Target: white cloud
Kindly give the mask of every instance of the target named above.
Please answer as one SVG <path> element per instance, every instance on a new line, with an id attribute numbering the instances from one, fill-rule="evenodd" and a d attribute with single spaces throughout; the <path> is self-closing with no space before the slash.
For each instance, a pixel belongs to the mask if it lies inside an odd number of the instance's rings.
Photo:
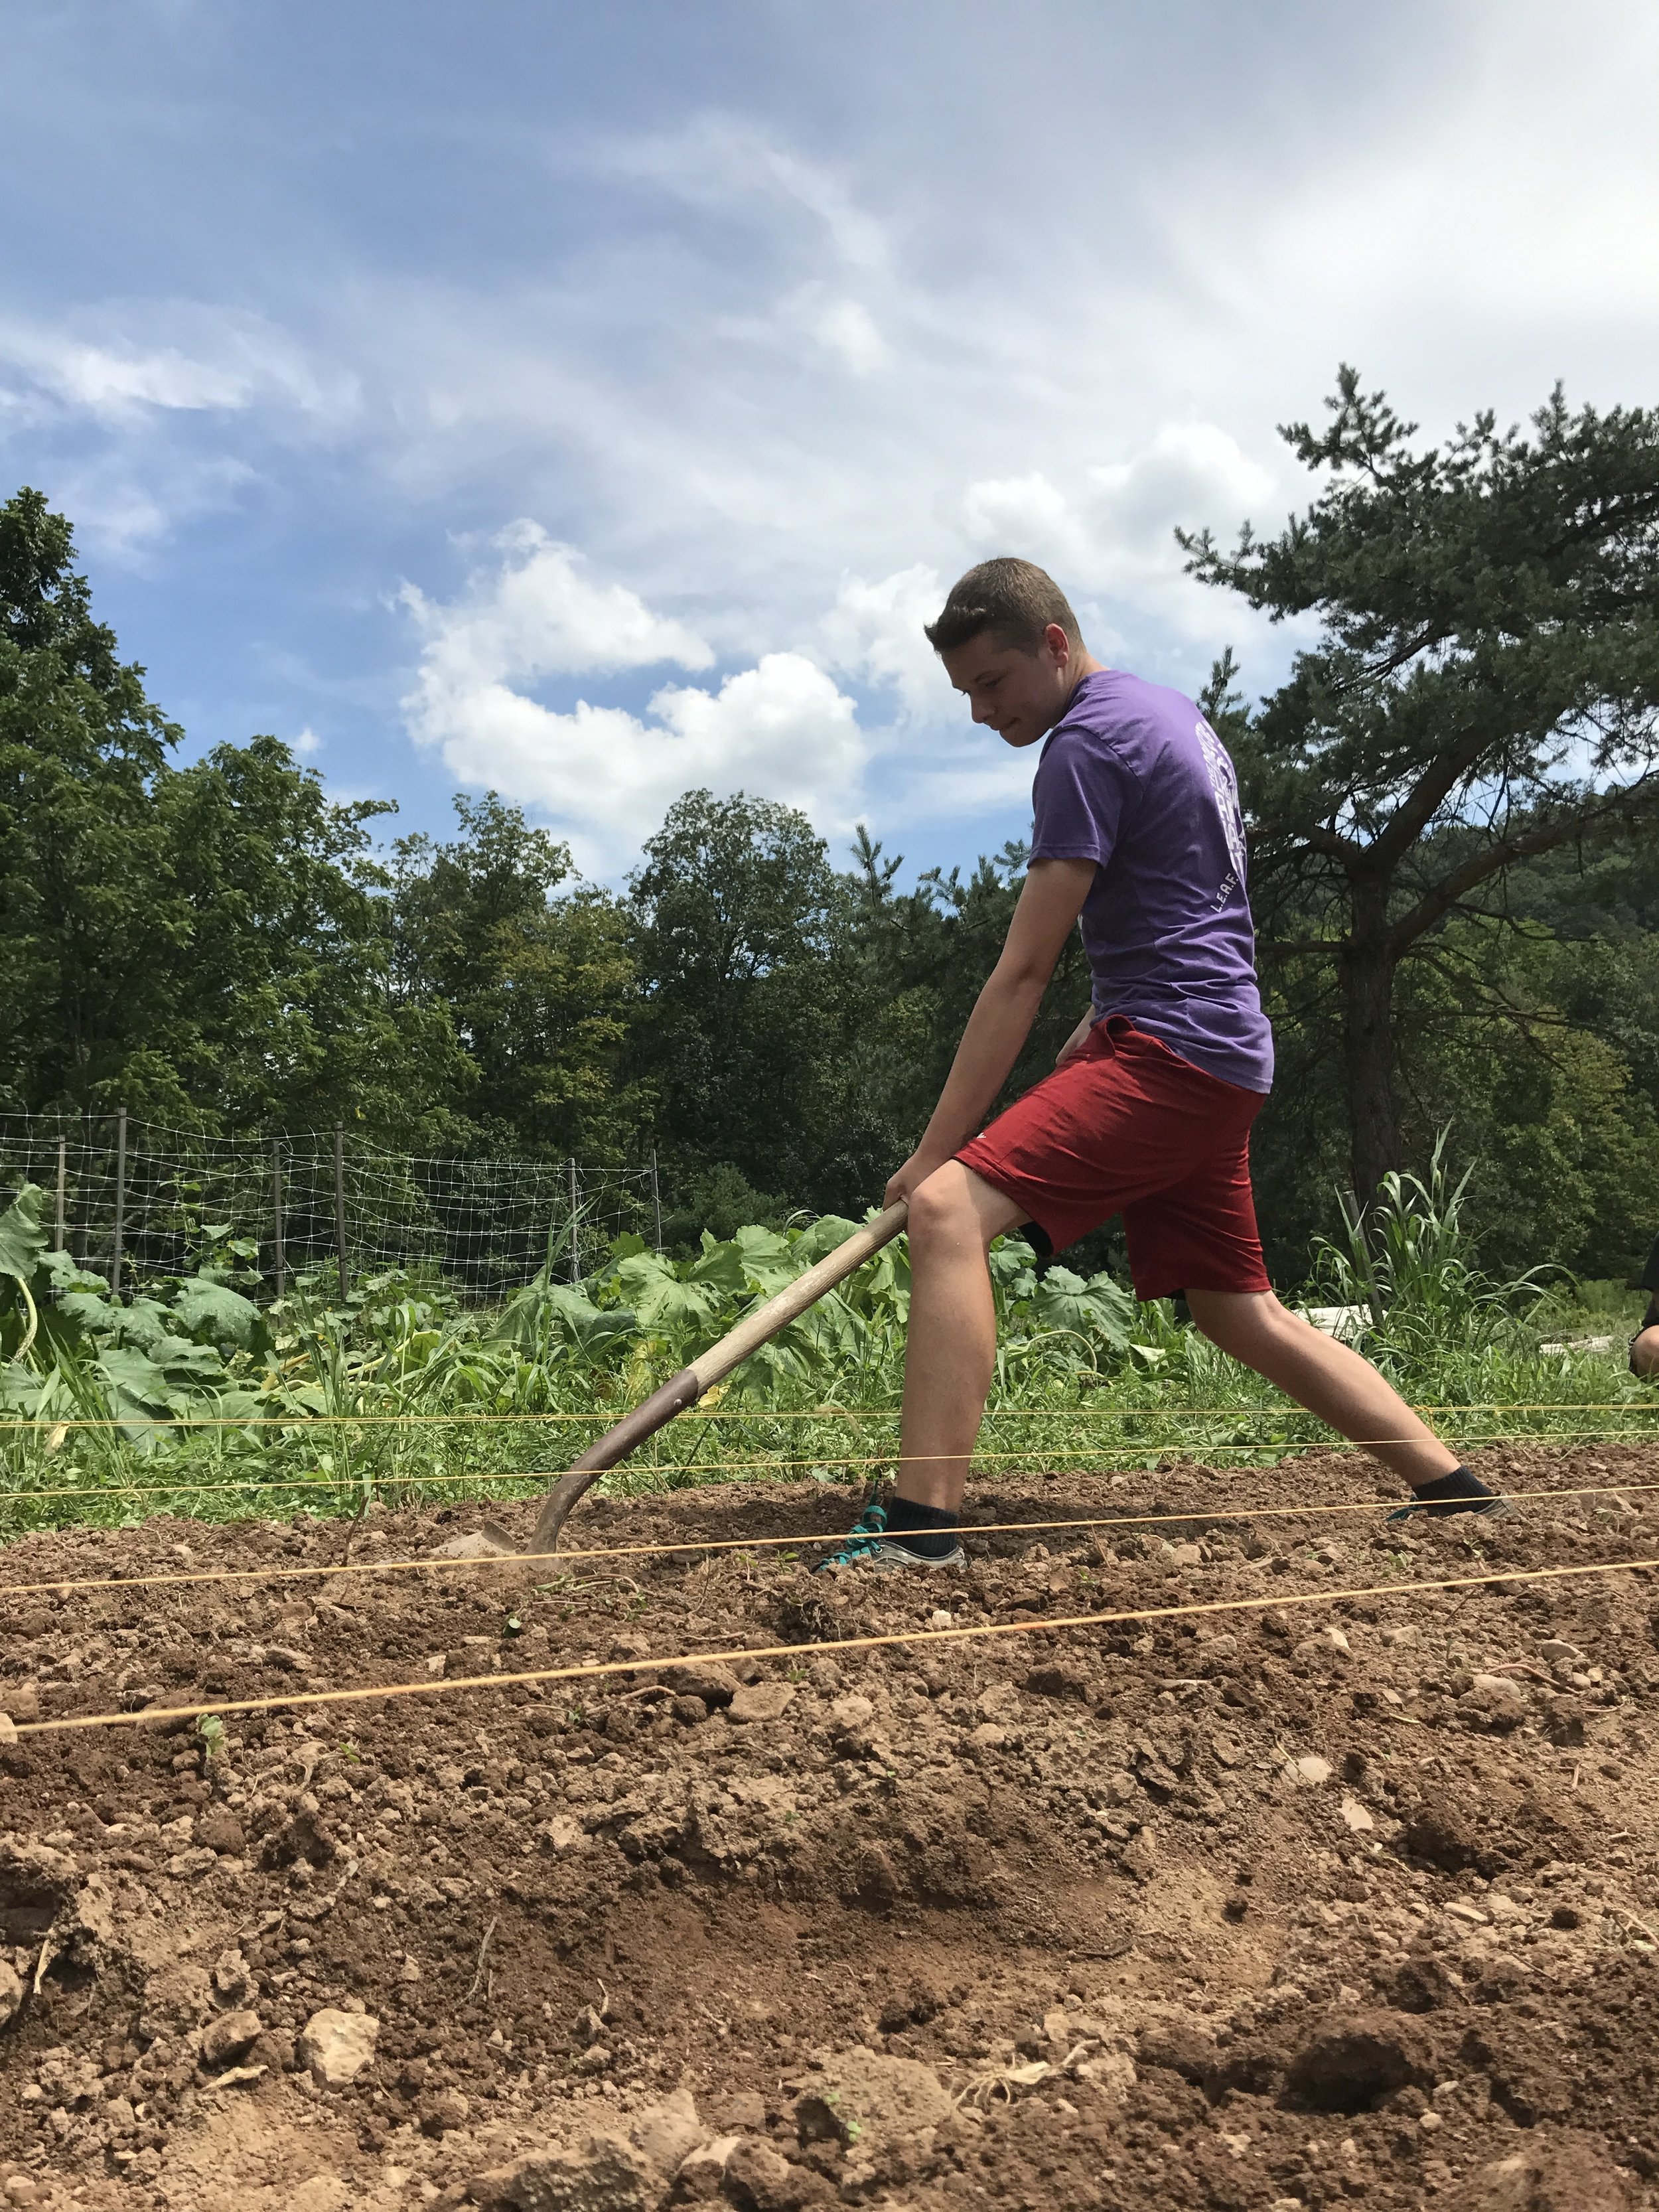
<path id="1" fill-rule="evenodd" d="M 460 692 L 420 686 L 404 705 L 416 741 L 438 750 L 449 770 L 466 785 L 494 788 L 544 815 L 570 837 L 582 866 L 602 876 L 624 866 L 677 796 L 704 786 L 724 796 L 740 788 L 801 808 L 823 830 L 845 828 L 867 754 L 853 703 L 819 668 L 799 654 L 781 652 L 730 677 L 713 693 L 695 687 L 665 688 L 653 696 L 645 716 L 580 701 L 570 713 L 554 711 L 500 683 Z"/>
<path id="2" fill-rule="evenodd" d="M 349 373 L 319 368 L 289 336 L 264 319 L 190 301 L 147 301 L 107 304 L 58 325 L 22 319 L 0 320 L 0 362 L 65 407 L 107 420 L 153 411 L 240 413 L 270 404 L 313 417 L 337 417 L 350 411 L 357 397 L 356 378 Z M 148 336 L 163 330 L 171 334 L 164 340 Z"/>
<path id="3" fill-rule="evenodd" d="M 0 429 L 14 445 L 27 436 L 59 451 L 50 473 L 53 495 L 70 514 L 81 537 L 133 565 L 143 566 L 155 547 L 191 521 L 234 505 L 268 472 L 268 449 L 280 447 L 284 474 L 297 447 L 337 443 L 352 426 L 361 395 L 356 371 L 322 361 L 264 316 L 191 301 L 144 299 L 78 307 L 58 320 L 0 315 Z"/>
<path id="4" fill-rule="evenodd" d="M 824 829 L 846 827 L 869 751 L 854 702 L 816 663 L 797 652 L 775 652 L 724 679 L 717 690 L 665 685 L 653 696 L 644 715 L 580 699 L 569 712 L 550 708 L 517 687 L 550 673 L 625 670 L 670 661 L 696 669 L 711 664 L 711 649 L 685 626 L 654 614 L 634 592 L 591 582 L 568 549 L 553 544 L 535 524 L 519 522 L 497 542 L 507 556 L 494 575 L 475 578 L 457 604 L 438 606 L 410 586 L 403 597 L 426 637 L 416 685 L 403 703 L 410 732 L 466 785 L 493 787 L 550 818 L 570 836 L 584 866 L 607 874 L 624 863 L 681 792 L 705 785 L 721 795 L 742 788 L 800 807 Z"/>
<path id="5" fill-rule="evenodd" d="M 307 725 L 290 742 L 290 750 L 297 756 L 304 759 L 313 758 L 321 751 L 323 741 L 318 734 Z"/>
<path id="6" fill-rule="evenodd" d="M 867 377 L 890 365 L 894 355 L 866 305 L 856 298 L 832 294 L 826 286 L 816 283 L 805 285 L 784 303 L 782 319 L 797 325 L 822 351 L 854 377 Z"/>
<path id="7" fill-rule="evenodd" d="M 78 457 L 53 473 L 52 501 L 73 520 L 78 541 L 142 568 L 159 545 L 192 520 L 233 506 L 256 481 L 256 471 L 233 454 L 170 455 L 165 465 L 144 468 L 139 457 L 125 447 Z"/>
<path id="8" fill-rule="evenodd" d="M 1184 577 L 1184 557 L 1174 538 L 1175 525 L 1200 518 L 1225 539 L 1238 523 L 1273 498 L 1277 481 L 1225 431 L 1212 422 L 1164 423 L 1139 451 L 1122 460 L 1085 465 L 1063 489 L 1042 472 L 970 483 L 961 504 L 964 534 L 981 556 L 1015 550 L 1050 568 L 1066 580 L 1076 599 L 1103 594 L 1127 601 L 1197 635 L 1214 631 L 1215 597 Z"/>
<path id="9" fill-rule="evenodd" d="M 841 175 L 778 141 L 776 135 L 742 117 L 715 112 L 697 115 L 682 128 L 648 137 L 614 140 L 599 157 L 601 167 L 653 182 L 696 209 L 749 210 L 788 220 L 808 216 L 840 264 L 868 272 L 884 268 L 890 255 L 884 227 L 864 209 Z"/>
<path id="10" fill-rule="evenodd" d="M 422 684 L 434 691 L 465 693 L 501 679 L 531 680 L 551 675 L 635 668 L 671 662 L 692 670 L 708 667 L 715 657 L 708 645 L 686 625 L 653 614 L 636 593 L 619 585 L 596 584 L 584 572 L 582 559 L 572 548 L 551 540 L 539 525 L 522 518 L 498 534 L 493 544 L 503 557 L 494 572 L 475 574 L 459 602 L 438 605 L 410 584 L 400 595 L 425 635 Z"/>
<path id="11" fill-rule="evenodd" d="M 920 562 L 872 583 L 855 575 L 843 576 L 834 608 L 821 619 L 817 629 L 828 666 L 859 679 L 892 687 L 907 716 L 934 719 L 950 704 L 949 685 L 923 634 L 923 625 L 938 616 L 945 594 L 936 570 Z"/>

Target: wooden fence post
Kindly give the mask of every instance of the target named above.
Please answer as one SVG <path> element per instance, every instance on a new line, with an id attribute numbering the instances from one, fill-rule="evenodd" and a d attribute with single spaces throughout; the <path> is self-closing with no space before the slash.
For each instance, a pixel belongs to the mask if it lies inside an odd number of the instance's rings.
<path id="1" fill-rule="evenodd" d="M 57 1143 L 57 1169 L 55 1225 L 55 1249 L 61 1253 L 66 1249 L 66 1139 L 60 1134 Z"/>
<path id="2" fill-rule="evenodd" d="M 569 1257 L 569 1279 L 573 1285 L 579 1285 L 581 1278 L 578 1228 L 579 1191 L 577 1163 L 573 1157 L 568 1163 L 568 1188 L 570 1214 Z"/>
<path id="3" fill-rule="evenodd" d="M 336 1121 L 334 1136 L 334 1188 L 339 1292 L 343 1301 L 348 1297 L 349 1279 L 346 1239 L 343 1133 L 343 1123 Z"/>
<path id="4" fill-rule="evenodd" d="M 654 1147 L 651 1150 L 649 1174 L 653 1216 L 654 1249 L 659 1257 L 663 1251 L 662 1223 L 657 1152 Z"/>
<path id="5" fill-rule="evenodd" d="M 116 1187 L 110 1285 L 112 1297 L 119 1297 L 123 1266 L 127 1164 L 127 1110 L 124 1104 L 118 1110 Z"/>
<path id="6" fill-rule="evenodd" d="M 285 1296 L 285 1239 L 283 1193 L 280 1139 L 272 1139 L 272 1189 L 274 1233 L 276 1296 L 279 1302 Z"/>

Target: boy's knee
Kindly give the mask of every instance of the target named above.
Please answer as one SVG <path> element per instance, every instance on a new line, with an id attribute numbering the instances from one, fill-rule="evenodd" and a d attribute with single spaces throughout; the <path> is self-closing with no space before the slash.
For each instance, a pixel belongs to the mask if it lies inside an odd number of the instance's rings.
<path id="1" fill-rule="evenodd" d="M 1189 1311 L 1200 1331 L 1231 1356 L 1248 1361 L 1252 1352 L 1261 1350 L 1288 1329 L 1299 1331 L 1307 1326 L 1289 1312 L 1272 1292 L 1227 1292 L 1189 1290 L 1187 1294 Z"/>
<path id="2" fill-rule="evenodd" d="M 974 1218 L 967 1170 L 954 1159 L 938 1169 L 916 1188 L 909 1199 L 908 1229 L 913 1243 L 957 1234 Z"/>

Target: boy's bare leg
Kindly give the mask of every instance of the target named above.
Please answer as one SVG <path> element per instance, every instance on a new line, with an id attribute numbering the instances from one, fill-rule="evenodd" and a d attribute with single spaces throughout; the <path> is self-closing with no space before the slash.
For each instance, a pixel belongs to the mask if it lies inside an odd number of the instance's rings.
<path id="1" fill-rule="evenodd" d="M 912 1276 L 897 1495 L 917 1504 L 959 1511 L 996 1358 L 995 1313 L 986 1256 L 989 1243 L 1024 1220 L 1024 1209 L 959 1163 L 952 1160 L 927 1177 L 910 1197 L 909 1240 Z M 1414 1488 L 1452 1471 L 1458 1461 L 1379 1372 L 1358 1354 L 1287 1310 L 1273 1294 L 1192 1291 L 1187 1297 L 1195 1324 L 1221 1349 L 1253 1368 L 1338 1431 L 1362 1445 Z"/>
<path id="2" fill-rule="evenodd" d="M 1188 1290 L 1188 1303 L 1195 1325 L 1223 1351 L 1252 1368 L 1341 1434 L 1370 1449 L 1377 1459 L 1415 1488 L 1451 1472 L 1459 1462 L 1376 1369 L 1352 1350 L 1286 1310 L 1273 1294 Z"/>
<path id="3" fill-rule="evenodd" d="M 908 1231 L 912 1284 L 908 1329 L 897 1496 L 914 1502 L 957 1512 L 962 1504 L 971 1456 L 994 1368 L 996 1340 L 994 1305 L 986 1258 L 990 1242 L 1026 1218 L 1023 1208 L 954 1159 L 928 1176 L 910 1196 Z"/>

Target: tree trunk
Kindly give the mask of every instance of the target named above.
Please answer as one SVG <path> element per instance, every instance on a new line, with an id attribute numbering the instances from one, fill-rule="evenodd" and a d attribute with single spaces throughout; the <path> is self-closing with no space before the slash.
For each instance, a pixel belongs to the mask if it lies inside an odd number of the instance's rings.
<path id="1" fill-rule="evenodd" d="M 1344 1007 L 1345 1067 L 1354 1193 L 1362 1204 L 1369 1203 L 1383 1176 L 1400 1165 L 1392 1030 L 1392 992 L 1396 964 L 1388 930 L 1388 884 L 1362 882 L 1353 884 L 1351 935 L 1340 959 Z"/>

